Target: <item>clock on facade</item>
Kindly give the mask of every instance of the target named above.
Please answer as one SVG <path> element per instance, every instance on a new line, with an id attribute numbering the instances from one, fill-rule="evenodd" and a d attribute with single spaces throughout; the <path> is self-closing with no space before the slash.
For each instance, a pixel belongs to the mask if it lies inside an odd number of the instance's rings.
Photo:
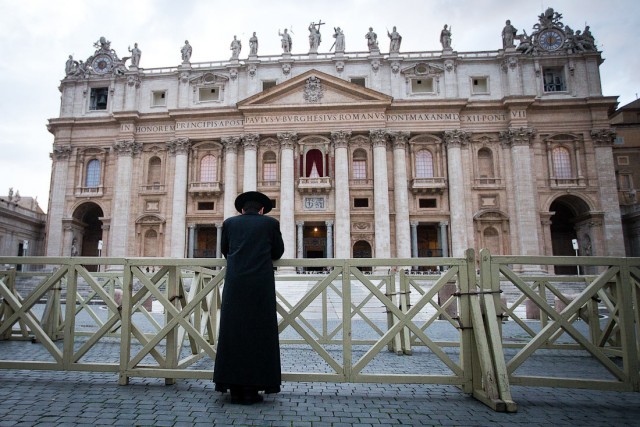
<path id="1" fill-rule="evenodd" d="M 554 51 L 560 48 L 564 41 L 564 35 L 559 31 L 554 29 L 550 29 L 544 31 L 539 34 L 538 38 L 538 42 L 541 48 L 548 51 Z"/>
<path id="2" fill-rule="evenodd" d="M 112 60 L 110 56 L 103 54 L 96 56 L 93 60 L 91 65 L 94 71 L 101 74 L 107 73 L 111 71 L 112 65 Z"/>

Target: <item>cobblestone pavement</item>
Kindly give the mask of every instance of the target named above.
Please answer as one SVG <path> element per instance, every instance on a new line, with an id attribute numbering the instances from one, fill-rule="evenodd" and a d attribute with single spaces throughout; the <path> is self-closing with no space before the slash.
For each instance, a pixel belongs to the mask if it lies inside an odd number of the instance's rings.
<path id="1" fill-rule="evenodd" d="M 640 393 L 605 392 L 584 390 L 513 387 L 513 396 L 518 405 L 518 413 L 497 413 L 452 386 L 428 385 L 411 385 L 300 383 L 285 382 L 281 394 L 267 396 L 264 402 L 250 406 L 231 405 L 226 396 L 214 391 L 212 382 L 200 380 L 180 380 L 173 386 L 164 386 L 164 380 L 134 378 L 128 386 L 118 386 L 116 375 L 103 373 L 0 370 L 0 426 L 61 426 L 68 425 L 179 426 L 213 425 L 220 426 L 379 426 L 383 425 L 446 426 L 540 426 L 545 425 L 570 426 L 637 426 L 640 418 Z"/>

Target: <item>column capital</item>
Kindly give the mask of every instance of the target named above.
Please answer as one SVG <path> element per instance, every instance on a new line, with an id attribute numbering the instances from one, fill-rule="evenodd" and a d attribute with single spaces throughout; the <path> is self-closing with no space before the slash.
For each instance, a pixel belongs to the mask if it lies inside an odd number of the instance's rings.
<path id="1" fill-rule="evenodd" d="M 411 227 L 415 227 L 419 226 L 419 222 L 415 221 L 411 221 L 410 224 Z"/>
<path id="2" fill-rule="evenodd" d="M 242 138 L 243 137 L 234 136 L 230 136 L 232 137 L 225 137 L 221 138 L 221 141 L 224 146 L 226 154 L 227 153 L 237 153 L 239 143 L 241 142 Z"/>
<path id="3" fill-rule="evenodd" d="M 445 227 L 449 225 L 449 222 L 447 221 L 441 221 L 440 223 L 439 221 L 439 226 L 441 227 Z"/>
<path id="4" fill-rule="evenodd" d="M 125 139 L 121 140 L 117 140 L 113 145 L 114 150 L 118 156 L 124 155 L 129 156 L 134 156 L 142 151 L 142 143 L 136 141 L 132 139 Z"/>
<path id="5" fill-rule="evenodd" d="M 348 146 L 349 139 L 351 136 L 351 131 L 345 131 L 339 130 L 341 131 L 331 131 L 331 139 L 334 144 L 334 148 L 347 148 Z"/>
<path id="6" fill-rule="evenodd" d="M 458 129 L 449 130 L 444 132 L 444 141 L 447 147 L 460 147 L 464 145 L 468 144 L 470 137 L 470 132 Z"/>
<path id="7" fill-rule="evenodd" d="M 301 227 L 304 226 L 304 221 L 296 221 L 295 223 L 297 227 Z"/>
<path id="8" fill-rule="evenodd" d="M 260 138 L 260 135 L 256 133 L 249 133 L 251 134 L 247 134 L 243 135 L 242 140 L 245 151 L 248 150 L 257 150 L 257 146 Z"/>
<path id="9" fill-rule="evenodd" d="M 392 131 L 387 133 L 388 134 L 392 142 L 394 149 L 405 149 L 409 139 L 410 132 L 406 131 Z"/>
<path id="10" fill-rule="evenodd" d="M 334 225 L 334 221 L 325 221 L 325 225 L 328 227 L 332 227 Z"/>
<path id="11" fill-rule="evenodd" d="M 183 154 L 188 154 L 191 147 L 191 143 L 189 138 L 184 137 L 180 138 L 176 138 L 166 143 L 168 152 L 172 155 Z"/>
<path id="12" fill-rule="evenodd" d="M 513 127 L 505 131 L 501 131 L 499 134 L 499 139 L 503 145 L 509 145 L 513 146 L 520 145 L 530 145 L 535 134 L 535 129 L 527 127 Z"/>
<path id="13" fill-rule="evenodd" d="M 70 146 L 54 146 L 53 149 L 52 155 L 52 159 L 56 161 L 61 160 L 66 160 L 70 157 L 72 150 Z"/>
<path id="14" fill-rule="evenodd" d="M 593 129 L 591 132 L 591 137 L 595 145 L 600 146 L 609 146 L 613 145 L 616 136 L 616 132 L 611 129 L 602 128 L 604 129 Z"/>
<path id="15" fill-rule="evenodd" d="M 370 139 L 374 148 L 377 147 L 386 147 L 388 133 L 386 129 L 374 129 L 370 131 Z"/>
<path id="16" fill-rule="evenodd" d="M 282 133 L 277 133 L 277 137 L 281 145 L 282 150 L 283 149 L 293 149 L 295 144 L 297 141 L 298 137 L 296 132 L 280 132 Z"/>

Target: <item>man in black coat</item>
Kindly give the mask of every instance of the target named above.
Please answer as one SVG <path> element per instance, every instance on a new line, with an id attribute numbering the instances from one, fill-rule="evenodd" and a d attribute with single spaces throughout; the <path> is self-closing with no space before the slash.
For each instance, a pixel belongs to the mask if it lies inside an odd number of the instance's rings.
<path id="1" fill-rule="evenodd" d="M 281 373 L 276 305 L 275 284 L 272 260 L 279 259 L 285 251 L 278 220 L 263 215 L 272 209 L 271 201 L 266 195 L 254 191 L 240 194 L 235 201 L 236 210 L 243 214 L 225 220 L 222 229 L 221 250 L 227 261 L 226 273 L 221 305 L 220 328 L 213 378 L 216 391 L 230 391 L 232 402 L 250 404 L 264 400 L 257 392 L 276 393 L 280 391 Z"/>

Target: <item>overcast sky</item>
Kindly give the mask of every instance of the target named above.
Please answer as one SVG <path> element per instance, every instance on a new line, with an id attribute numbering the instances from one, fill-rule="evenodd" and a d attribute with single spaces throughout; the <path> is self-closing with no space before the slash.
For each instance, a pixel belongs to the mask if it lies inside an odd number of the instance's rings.
<path id="1" fill-rule="evenodd" d="M 382 53 L 388 52 L 387 30 L 395 26 L 403 38 L 400 52 L 441 50 L 439 33 L 445 23 L 452 27 L 452 48 L 460 52 L 496 50 L 502 47 L 500 34 L 506 19 L 510 19 L 520 34 L 524 28 L 530 35 L 539 14 L 550 6 L 563 15 L 563 23 L 578 31 L 588 24 L 605 61 L 600 68 L 604 96 L 617 96 L 621 106 L 635 100 L 640 90 L 640 38 L 639 34 L 640 4 L 639 0 L 556 0 L 552 1 L 488 0 L 240 0 L 113 0 L 109 1 L 33 0 L 0 0 L 0 195 L 7 195 L 11 186 L 23 196 L 37 197 L 42 208 L 47 211 L 53 137 L 46 129 L 47 120 L 59 116 L 60 96 L 58 89 L 68 55 L 84 60 L 95 52 L 93 45 L 102 35 L 107 38 L 120 57 L 129 56 L 127 48 L 137 42 L 142 52 L 140 68 L 177 66 L 181 62 L 180 49 L 187 38 L 193 47 L 191 62 L 226 60 L 230 57 L 229 45 L 235 34 L 242 42 L 241 60 L 248 56 L 248 39 L 255 30 L 259 39 L 259 55 L 279 55 L 281 51 L 278 30 L 288 28 L 292 33 L 294 54 L 308 52 L 308 24 L 322 19 L 320 53 L 328 52 L 333 42 L 333 27 L 339 26 L 344 30 L 347 51 L 366 51 L 365 33 L 370 25 L 378 34 Z"/>

